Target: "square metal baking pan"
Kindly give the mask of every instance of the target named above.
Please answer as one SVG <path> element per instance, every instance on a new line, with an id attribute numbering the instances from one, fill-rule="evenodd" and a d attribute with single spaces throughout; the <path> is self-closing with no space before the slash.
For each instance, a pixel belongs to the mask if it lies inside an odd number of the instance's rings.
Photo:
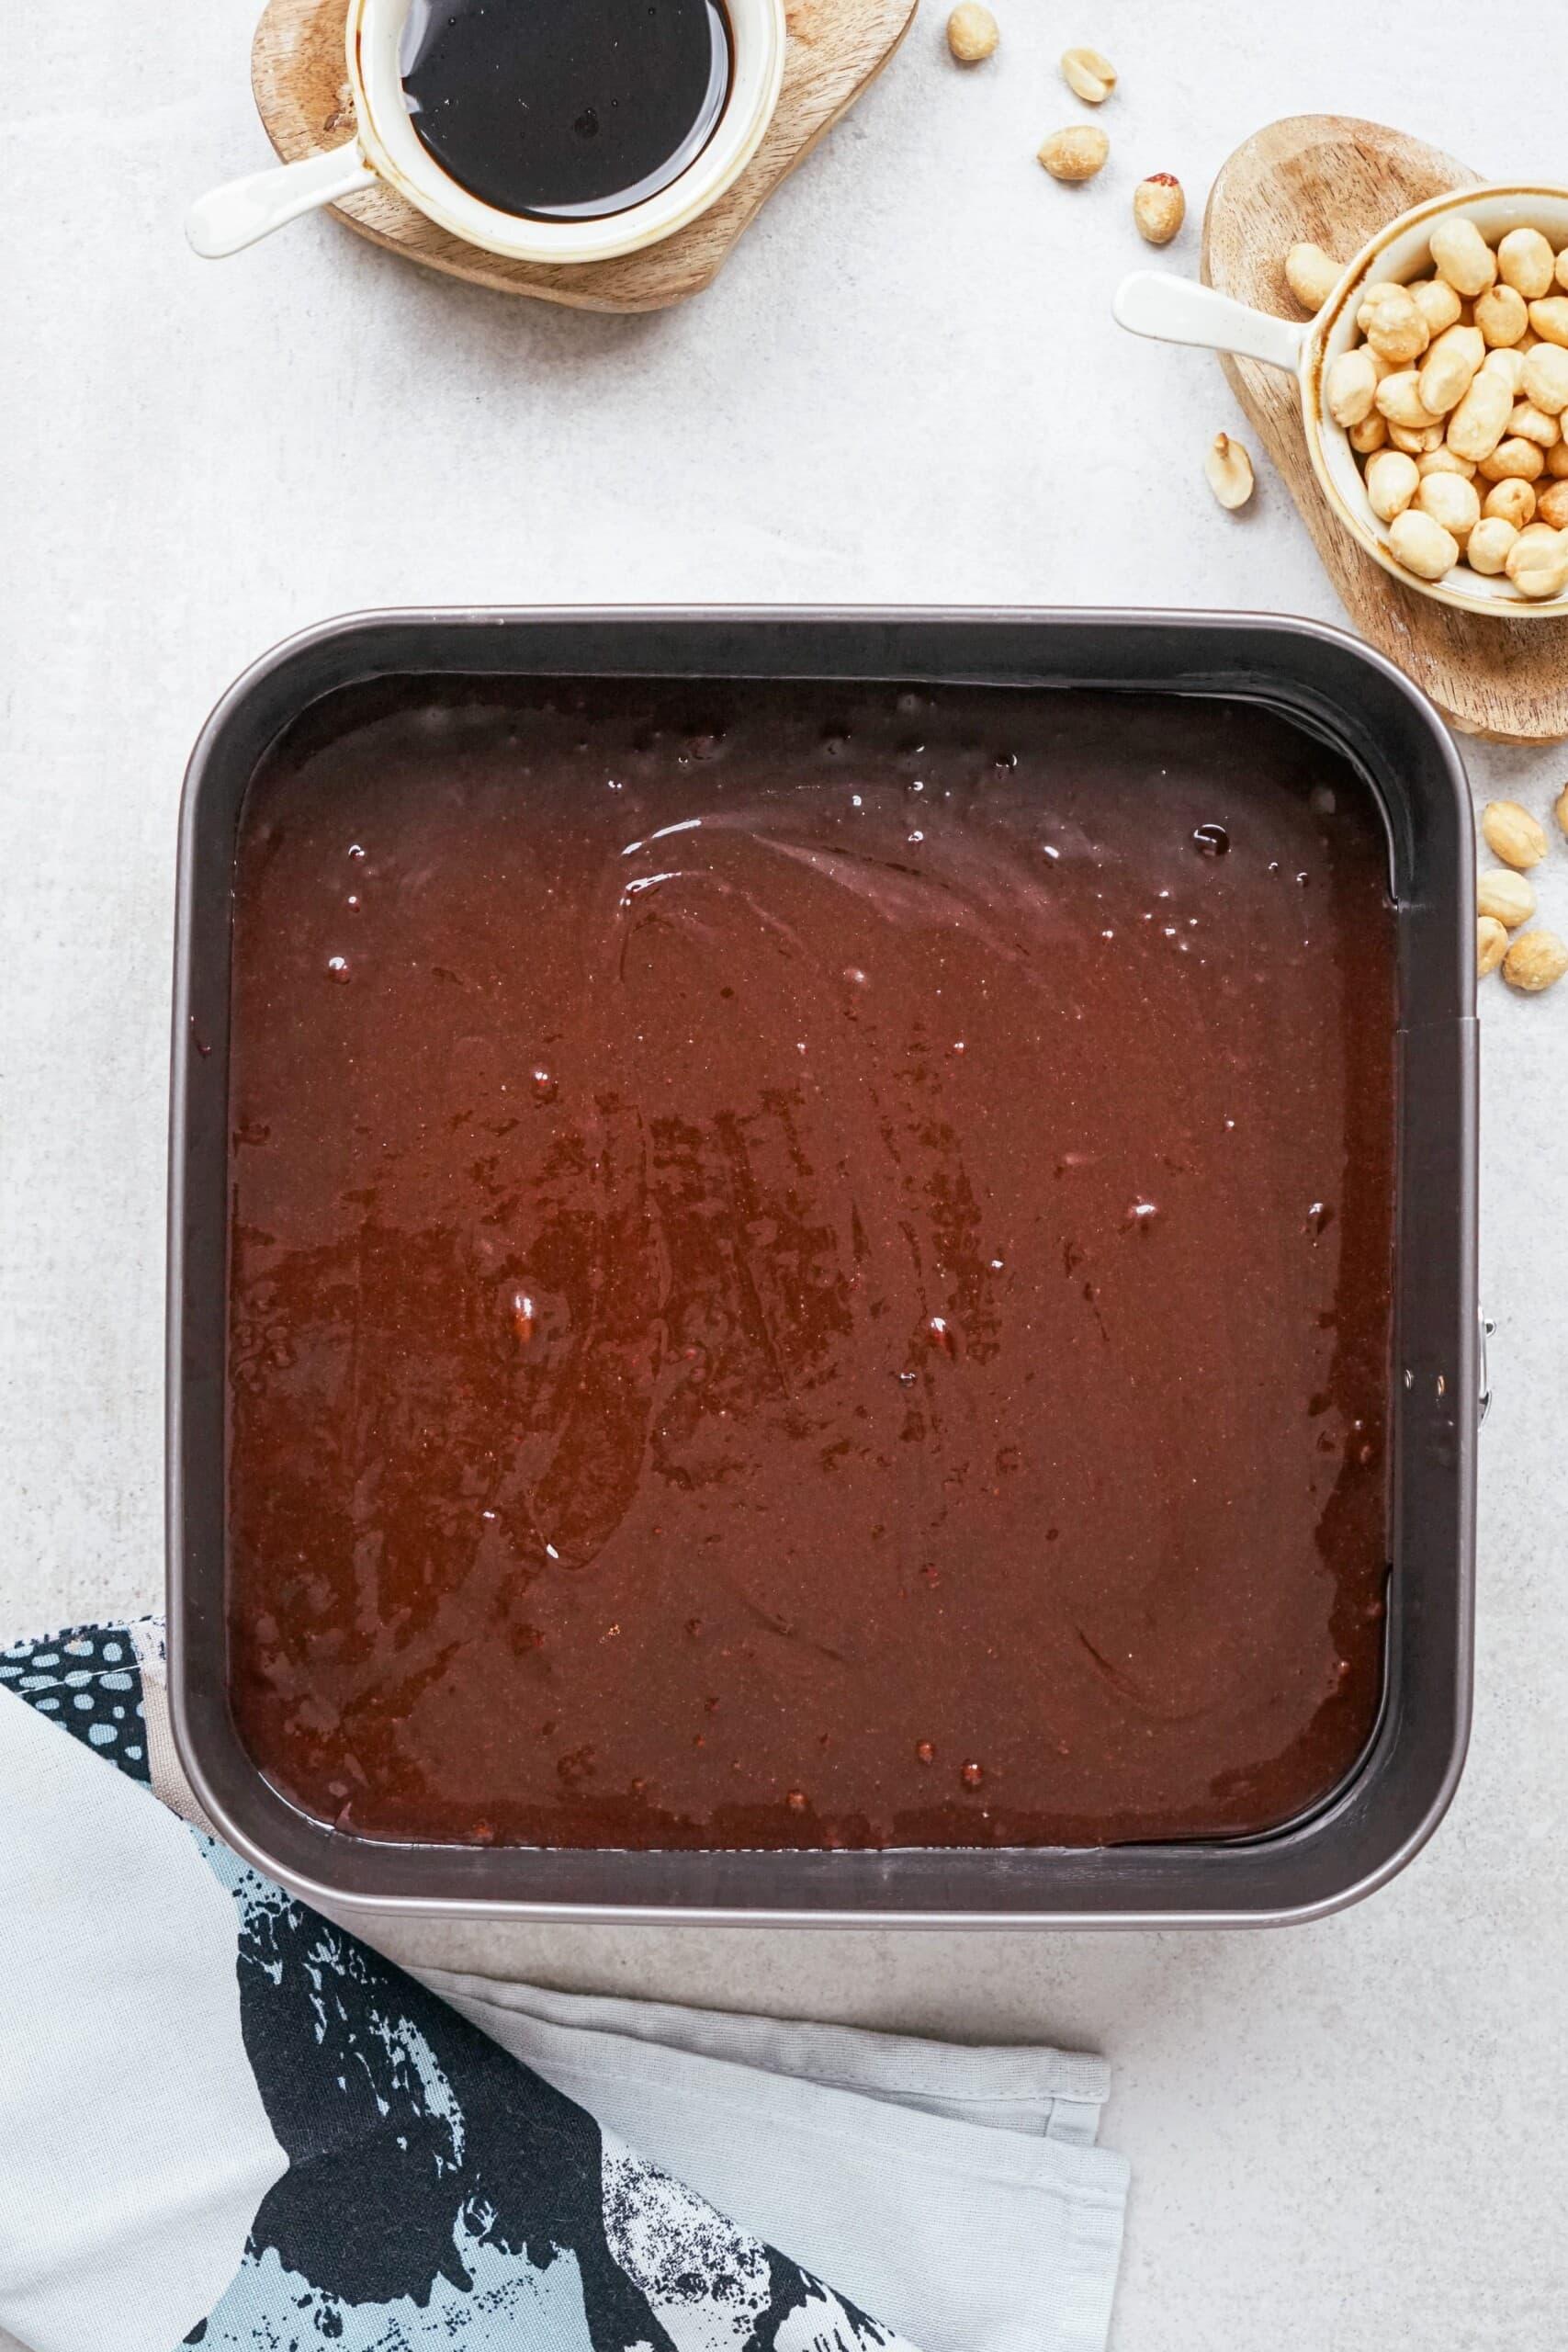
<path id="1" fill-rule="evenodd" d="M 1470 1719 L 1475 1457 L 1480 1356 L 1475 1283 L 1476 1137 L 1473 863 L 1468 788 L 1455 747 L 1433 708 L 1390 664 L 1342 633 L 1301 620 L 1239 615 L 1028 611 L 655 610 L 395 611 L 334 620 L 288 641 L 243 675 L 214 711 L 191 757 L 181 820 L 174 1001 L 168 1323 L 168 1630 L 174 1733 L 186 1773 L 215 1826 L 259 1868 L 332 1907 L 587 1920 L 1106 1928 L 1273 1924 L 1318 1917 L 1371 1892 L 1411 1859 L 1446 1810 L 1462 1765 Z M 233 857 L 242 801 L 262 755 L 300 711 L 340 686 L 378 676 L 441 673 L 982 683 L 1014 688 L 1148 691 L 1262 703 L 1334 747 L 1362 774 L 1383 813 L 1398 927 L 1397 1145 L 1390 1577 L 1384 1701 L 1372 1741 L 1350 1778 L 1312 1815 L 1258 1838 L 1099 1848 L 672 1852 L 390 1845 L 336 1834 L 286 1804 L 241 1747 L 228 1705 L 225 1604 L 228 1054 Z"/>

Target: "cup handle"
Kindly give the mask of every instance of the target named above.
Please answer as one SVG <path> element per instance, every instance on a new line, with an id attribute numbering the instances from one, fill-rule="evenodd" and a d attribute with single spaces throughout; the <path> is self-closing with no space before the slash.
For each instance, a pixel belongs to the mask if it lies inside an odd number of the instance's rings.
<path id="1" fill-rule="evenodd" d="M 1247 307 L 1207 287 L 1172 274 L 1141 271 L 1123 278 L 1113 300 L 1113 315 L 1124 329 L 1154 339 L 1203 347 L 1250 358 L 1294 374 L 1298 371 L 1303 343 L 1311 323 L 1288 321 Z"/>
<path id="2" fill-rule="evenodd" d="M 207 258 L 221 257 L 239 251 L 304 213 L 373 185 L 376 175 L 363 162 L 356 141 L 351 140 L 334 150 L 234 180 L 210 192 L 192 205 L 186 220 L 186 238 L 197 254 Z"/>

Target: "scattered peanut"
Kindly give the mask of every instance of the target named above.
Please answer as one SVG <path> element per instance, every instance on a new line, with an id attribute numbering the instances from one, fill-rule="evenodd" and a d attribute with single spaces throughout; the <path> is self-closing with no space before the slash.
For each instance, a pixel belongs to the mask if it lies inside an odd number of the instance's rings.
<path id="1" fill-rule="evenodd" d="M 946 34 L 949 50 L 954 59 L 961 63 L 971 64 L 982 62 L 992 54 L 998 45 L 999 32 L 994 15 L 977 0 L 961 0 L 947 18 Z"/>
<path id="2" fill-rule="evenodd" d="M 1233 512 L 1246 504 L 1254 492 L 1255 478 L 1249 453 L 1240 442 L 1222 432 L 1216 435 L 1204 459 L 1204 473 L 1215 499 L 1224 508 Z"/>
<path id="3" fill-rule="evenodd" d="M 1548 845 L 1545 832 L 1535 818 L 1517 801 L 1502 799 L 1487 802 L 1481 818 L 1481 832 L 1487 846 L 1502 864 L 1516 870 L 1526 870 L 1540 863 L 1546 857 Z"/>
<path id="4" fill-rule="evenodd" d="M 1530 884 L 1519 874 L 1508 869 L 1489 869 L 1477 876 L 1476 901 L 1478 915 L 1490 916 L 1510 932 L 1529 921 L 1536 911 L 1535 893 Z"/>
<path id="5" fill-rule="evenodd" d="M 1073 124 L 1049 135 L 1038 151 L 1038 161 L 1054 178 L 1066 183 L 1084 183 L 1097 175 L 1108 159 L 1110 141 L 1104 130 L 1093 124 Z"/>
<path id="6" fill-rule="evenodd" d="M 1495 918 L 1482 915 L 1477 922 L 1477 976 L 1483 978 L 1501 965 L 1507 951 L 1509 942 L 1506 929 Z"/>
<path id="7" fill-rule="evenodd" d="M 1341 274 L 1340 266 L 1316 243 L 1302 243 L 1292 246 L 1284 258 L 1283 270 L 1288 287 L 1301 307 L 1310 312 L 1316 312 L 1327 300 Z"/>
<path id="8" fill-rule="evenodd" d="M 1505 981 L 1519 991 L 1536 993 L 1553 986 L 1568 970 L 1568 945 L 1555 933 L 1545 929 L 1523 933 L 1511 943 L 1503 960 L 1502 969 Z"/>
<path id="9" fill-rule="evenodd" d="M 1187 205 L 1179 181 L 1170 173 L 1157 173 L 1144 178 L 1134 191 L 1133 204 L 1134 221 L 1139 232 L 1149 243 L 1162 247 L 1173 241 L 1182 227 Z"/>
<path id="10" fill-rule="evenodd" d="M 1558 824 L 1565 838 L 1568 839 L 1568 784 L 1565 784 L 1554 802 L 1554 814 Z"/>
<path id="11" fill-rule="evenodd" d="M 1117 75 L 1114 68 L 1103 55 L 1089 47 L 1078 46 L 1067 50 L 1060 59 L 1060 71 L 1075 95 L 1086 103 L 1099 105 L 1105 101 L 1116 85 Z"/>
<path id="12" fill-rule="evenodd" d="M 1547 238 L 1537 229 L 1526 227 L 1508 232 L 1496 246 L 1499 277 L 1528 300 L 1547 295 L 1551 287 L 1554 263 L 1552 249 Z"/>
<path id="13" fill-rule="evenodd" d="M 1452 534 L 1430 516 L 1411 507 L 1394 516 L 1388 529 L 1388 545 L 1397 562 L 1420 578 L 1434 582 L 1441 580 L 1459 560 L 1460 545 Z"/>

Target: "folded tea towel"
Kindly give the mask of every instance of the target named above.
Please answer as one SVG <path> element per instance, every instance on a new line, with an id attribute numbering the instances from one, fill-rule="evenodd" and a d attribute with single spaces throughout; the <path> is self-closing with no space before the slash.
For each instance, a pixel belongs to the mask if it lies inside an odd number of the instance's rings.
<path id="1" fill-rule="evenodd" d="M 1127 2182 L 1122 2160 L 1093 2143 L 1108 2077 L 1101 2059 L 1040 2049 L 987 2050 L 583 1996 L 435 1971 L 416 1979 L 254 1872 L 203 1826 L 169 1740 L 159 1626 L 87 1627 L 0 1652 L 0 2322 L 38 2352 L 171 2352 L 179 2342 L 254 2352 L 1092 2352 L 1107 2339 Z"/>

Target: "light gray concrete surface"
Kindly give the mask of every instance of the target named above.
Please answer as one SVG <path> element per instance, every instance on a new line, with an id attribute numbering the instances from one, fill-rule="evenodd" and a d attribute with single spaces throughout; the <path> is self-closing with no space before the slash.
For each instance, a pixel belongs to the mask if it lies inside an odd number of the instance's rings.
<path id="1" fill-rule="evenodd" d="M 184 757 L 209 705 L 240 666 L 288 629 L 340 609 L 400 601 L 662 599 L 1168 602 L 1337 613 L 1301 524 L 1265 468 L 1253 510 L 1225 517 L 1199 474 L 1206 437 L 1238 420 L 1213 360 L 1120 337 L 1106 309 L 1117 273 L 1146 259 L 1127 217 L 1131 186 L 1147 169 L 1177 170 L 1198 213 L 1212 173 L 1236 140 L 1277 115 L 1325 107 L 1403 122 L 1498 176 L 1562 174 L 1560 110 L 1547 101 L 1555 12 L 1534 0 L 1435 0 L 1413 21 L 1348 0 L 1293 8 L 1103 0 L 1068 16 L 1036 0 L 997 0 L 1004 47 L 979 74 L 950 67 L 930 7 L 881 85 L 766 211 L 712 291 L 675 314 L 623 321 L 566 315 L 428 278 L 320 220 L 216 266 L 189 257 L 178 224 L 187 198 L 265 155 L 246 93 L 250 0 L 140 9 L 13 0 L 5 82 L 12 228 L 4 264 L 4 771 L 0 792 L 0 1622 L 10 1632 L 156 1605 L 161 1585 L 161 1322 L 167 992 L 175 808 Z M 1498 1401 L 1483 1443 L 1477 1722 L 1467 1779 L 1437 1841 L 1399 1883 L 1352 1914 L 1304 1931 L 1185 1939 L 539 1931 L 517 1938 L 516 1960 L 544 1978 L 970 2036 L 1042 2037 L 1103 2046 L 1116 2067 L 1108 2133 L 1136 2168 L 1116 2352 L 1555 2348 L 1568 2331 L 1562 1793 L 1568 1770 L 1568 1582 L 1562 1554 L 1568 1002 L 1485 991 L 1483 1272 Z M 1085 192 L 1055 187 L 1032 161 L 1043 132 L 1079 113 L 1053 70 L 1068 40 L 1101 44 L 1121 66 L 1108 173 Z M 1568 757 L 1470 750 L 1477 795 L 1506 789 L 1543 813 Z M 1541 890 L 1568 930 L 1568 850 L 1558 844 Z M 1192 226 L 1169 262 L 1195 266 Z"/>

